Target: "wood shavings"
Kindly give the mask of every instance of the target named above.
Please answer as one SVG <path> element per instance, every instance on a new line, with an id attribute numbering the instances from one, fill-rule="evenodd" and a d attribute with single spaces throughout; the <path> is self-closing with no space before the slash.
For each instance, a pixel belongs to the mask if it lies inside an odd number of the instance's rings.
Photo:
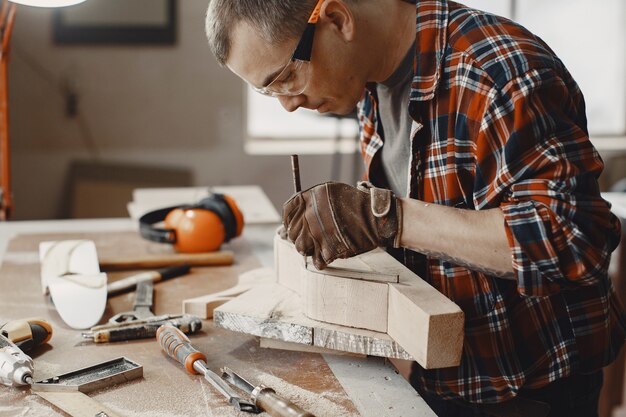
<path id="1" fill-rule="evenodd" d="M 272 388 L 281 396 L 291 401 L 317 417 L 333 417 L 338 416 L 347 417 L 358 416 L 359 414 L 353 412 L 336 402 L 342 398 L 339 394 L 330 392 L 323 392 L 318 394 L 289 383 L 272 375 L 263 373 L 258 373 L 255 379 L 256 383 L 261 383 Z"/>

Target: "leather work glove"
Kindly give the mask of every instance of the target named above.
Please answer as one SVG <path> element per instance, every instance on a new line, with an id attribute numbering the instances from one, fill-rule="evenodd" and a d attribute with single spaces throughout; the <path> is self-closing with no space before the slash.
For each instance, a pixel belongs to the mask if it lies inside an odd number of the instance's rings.
<path id="1" fill-rule="evenodd" d="M 283 224 L 290 239 L 301 254 L 312 257 L 315 267 L 321 270 L 334 260 L 340 258 L 348 258 L 374 249 L 380 246 L 389 246 L 398 247 L 400 238 L 401 212 L 399 202 L 390 190 L 376 188 L 367 183 L 360 183 L 358 188 L 338 182 L 326 182 L 296 194 L 283 205 Z"/>

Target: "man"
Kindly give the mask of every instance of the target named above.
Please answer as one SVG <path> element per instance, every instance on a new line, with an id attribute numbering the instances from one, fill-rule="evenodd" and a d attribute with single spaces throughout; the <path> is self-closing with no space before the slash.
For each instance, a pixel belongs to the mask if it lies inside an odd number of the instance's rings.
<path id="1" fill-rule="evenodd" d="M 497 414 L 499 409 L 484 405 L 534 400 L 551 405 L 550 416 L 596 415 L 603 368 L 615 358 L 625 338 L 624 316 L 607 275 L 608 260 L 619 240 L 619 223 L 599 194 L 597 179 L 604 165 L 588 140 L 583 96 L 562 63 L 540 39 L 513 22 L 445 0 L 419 0 L 415 3 L 398 0 L 212 0 L 207 15 L 207 35 L 216 59 L 262 93 L 275 96 L 288 111 L 303 107 L 323 112 L 348 113 L 358 104 L 362 151 L 369 183 L 356 187 L 337 183 L 324 183 L 297 194 L 284 204 L 283 221 L 288 235 L 301 253 L 311 256 L 319 269 L 338 258 L 345 258 L 382 246 L 462 308 L 466 316 L 464 352 L 459 367 L 427 371 L 414 363 L 411 382 L 440 416 Z"/>

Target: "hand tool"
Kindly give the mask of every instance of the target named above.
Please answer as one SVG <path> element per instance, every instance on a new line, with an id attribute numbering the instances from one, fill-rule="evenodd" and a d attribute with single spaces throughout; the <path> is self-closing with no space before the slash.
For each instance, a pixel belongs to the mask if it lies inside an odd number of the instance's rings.
<path id="1" fill-rule="evenodd" d="M 109 323 L 114 324 L 146 319 L 154 316 L 151 310 L 153 302 L 153 293 L 154 289 L 152 281 L 142 281 L 136 284 L 136 293 L 132 311 L 118 313 L 109 319 Z"/>
<path id="2" fill-rule="evenodd" d="M 294 187 L 295 192 L 297 193 L 301 191 L 301 184 L 300 179 L 299 164 L 298 155 L 291 155 L 291 160 L 293 177 Z"/>
<path id="3" fill-rule="evenodd" d="M 4 335 L 20 349 L 25 352 L 43 344 L 48 342 L 52 336 L 52 327 L 48 322 L 41 318 L 27 318 L 29 319 L 13 320 L 8 322 L 0 326 L 0 333 Z"/>
<path id="4" fill-rule="evenodd" d="M 84 338 L 93 338 L 95 343 L 111 342 L 154 337 L 158 328 L 162 325 L 168 323 L 180 329 L 186 333 L 194 333 L 201 329 L 202 323 L 200 319 L 191 315 L 167 315 L 155 316 L 151 310 L 153 302 L 153 285 L 152 281 L 140 281 L 137 285 L 136 295 L 132 311 L 125 312 L 117 314 L 110 318 L 108 324 L 100 325 L 92 327 L 89 332 L 81 333 Z"/>
<path id="5" fill-rule="evenodd" d="M 184 333 L 191 334 L 195 333 L 202 328 L 202 322 L 198 317 L 186 314 L 181 315 L 163 315 L 151 317 L 146 319 L 120 323 L 99 325 L 91 328 L 89 332 L 82 332 L 83 338 L 92 339 L 96 343 L 102 343 L 122 341 L 153 337 L 156 335 L 157 329 L 163 325 L 168 324 L 180 329 Z"/>
<path id="6" fill-rule="evenodd" d="M 222 370 L 222 377 L 230 383 L 250 395 L 253 404 L 262 410 L 275 417 L 314 417 L 314 415 L 302 409 L 296 405 L 280 396 L 271 388 L 261 385 L 255 386 L 225 366 Z"/>
<path id="7" fill-rule="evenodd" d="M 0 383 L 7 386 L 31 385 L 33 381 L 32 377 L 34 370 L 32 359 L 22 351 L 4 335 L 0 334 Z"/>
<path id="8" fill-rule="evenodd" d="M 156 337 L 161 347 L 168 355 L 182 364 L 189 373 L 204 375 L 205 379 L 220 393 L 225 397 L 232 406 L 239 410 L 252 413 L 259 413 L 260 411 L 255 405 L 243 399 L 221 378 L 207 367 L 207 359 L 205 355 L 192 346 L 188 338 L 178 329 L 172 326 L 164 325 L 158 329 Z"/>
<path id="9" fill-rule="evenodd" d="M 232 251 L 214 251 L 216 252 L 196 253 L 175 253 L 155 254 L 136 256 L 108 258 L 100 258 L 99 263 L 101 270 L 107 271 L 149 268 L 158 268 L 186 264 L 193 266 L 213 266 L 232 265 L 234 260 L 234 255 Z"/>
<path id="10" fill-rule="evenodd" d="M 186 264 L 181 264 L 183 265 L 174 266 L 161 269 L 157 271 L 153 271 L 145 272 L 130 276 L 108 284 L 107 291 L 109 296 L 131 290 L 142 281 L 150 281 L 154 283 L 185 275 L 190 272 L 190 265 Z"/>
<path id="11" fill-rule="evenodd" d="M 85 393 L 134 379 L 143 376 L 143 367 L 137 363 L 125 357 L 119 357 L 114 359 L 69 372 L 32 383 L 32 391 L 62 391 L 66 392 L 75 391 L 79 391 Z"/>
<path id="12" fill-rule="evenodd" d="M 74 417 L 121 417 L 120 415 L 94 399 L 88 397 L 85 393 L 135 379 L 143 376 L 143 367 L 135 362 L 124 357 L 114 359 L 33 383 L 31 388 L 33 392 Z"/>

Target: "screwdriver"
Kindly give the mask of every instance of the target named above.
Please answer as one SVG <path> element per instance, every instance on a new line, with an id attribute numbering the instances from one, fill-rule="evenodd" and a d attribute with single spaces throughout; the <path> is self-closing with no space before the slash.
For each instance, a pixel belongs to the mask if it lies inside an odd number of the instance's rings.
<path id="1" fill-rule="evenodd" d="M 0 332 L 20 349 L 25 352 L 29 351 L 36 347 L 48 342 L 52 336 L 52 327 L 47 321 L 41 318 L 27 318 L 29 319 L 13 320 L 8 322 L 0 326 Z"/>
<path id="2" fill-rule="evenodd" d="M 156 337 L 161 347 L 168 355 L 182 364 L 189 373 L 194 374 L 202 374 L 209 383 L 219 392 L 224 395 L 230 404 L 239 410 L 252 413 L 260 413 L 259 409 L 249 402 L 244 400 L 237 395 L 225 381 L 207 367 L 207 356 L 193 347 L 185 334 L 177 328 L 169 324 L 161 326 L 157 331 Z"/>
<path id="3" fill-rule="evenodd" d="M 227 368 L 224 368 L 224 375 L 236 386 L 251 395 L 252 402 L 242 400 L 223 379 L 208 369 L 206 364 L 207 360 L 206 355 L 194 348 L 185 334 L 178 329 L 170 325 L 163 325 L 157 331 L 157 339 L 165 352 L 184 366 L 187 371 L 193 374 L 204 374 L 206 379 L 221 393 L 228 399 L 230 404 L 243 411 L 254 413 L 265 411 L 273 417 L 314 417 L 313 415 L 303 410 L 296 405 L 277 395 L 273 389 L 263 386 L 254 387 L 244 379 Z"/>
<path id="4" fill-rule="evenodd" d="M 0 333 L 0 383 L 9 387 L 24 385 L 30 385 L 34 382 L 32 376 L 34 371 L 33 360 L 21 350 L 12 342 L 7 337 Z"/>

